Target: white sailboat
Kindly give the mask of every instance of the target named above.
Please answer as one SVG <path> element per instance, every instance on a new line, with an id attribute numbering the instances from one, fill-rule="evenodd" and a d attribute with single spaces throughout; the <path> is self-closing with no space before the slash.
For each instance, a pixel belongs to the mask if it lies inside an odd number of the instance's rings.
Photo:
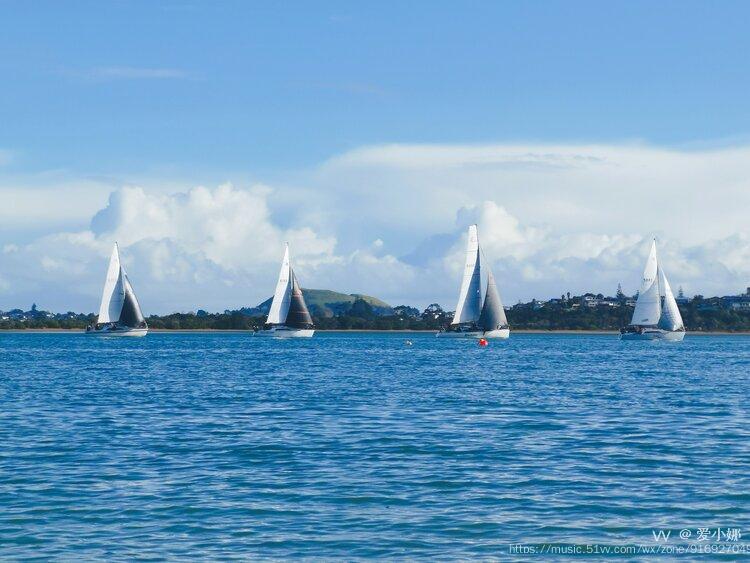
<path id="1" fill-rule="evenodd" d="M 476 225 L 471 225 L 468 230 L 468 238 L 464 274 L 453 320 L 450 327 L 437 333 L 437 337 L 459 337 L 504 339 L 509 337 L 510 331 L 504 309 L 499 294 L 494 277 L 488 266 L 483 267 L 487 270 L 484 298 L 482 292 L 482 267 L 481 252 Z"/>
<path id="2" fill-rule="evenodd" d="M 97 323 L 87 327 L 86 334 L 95 335 L 140 337 L 146 335 L 148 330 L 142 311 L 130 281 L 120 260 L 118 243 L 115 243 L 110 260 L 101 300 Z"/>
<path id="3" fill-rule="evenodd" d="M 287 242 L 276 288 L 264 330 L 255 332 L 256 336 L 284 337 L 289 338 L 312 337 L 314 333 L 313 321 L 307 307 L 300 287 L 290 262 L 289 247 Z"/>
<path id="4" fill-rule="evenodd" d="M 643 275 L 641 287 L 630 325 L 621 330 L 621 340 L 656 340 L 683 341 L 685 334 L 685 330 L 683 321 L 669 283 L 663 269 L 658 260 L 655 239 L 652 244 Z"/>

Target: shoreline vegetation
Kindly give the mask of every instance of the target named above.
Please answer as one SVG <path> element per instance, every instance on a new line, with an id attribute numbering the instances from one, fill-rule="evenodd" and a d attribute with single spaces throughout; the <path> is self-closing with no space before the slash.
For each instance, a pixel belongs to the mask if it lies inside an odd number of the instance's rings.
<path id="1" fill-rule="evenodd" d="M 310 311 L 317 331 L 338 331 L 435 332 L 451 324 L 454 312 L 445 310 L 438 304 L 431 304 L 422 311 L 406 305 L 392 306 L 369 296 L 340 294 L 324 290 L 302 290 L 310 293 Z M 559 298 L 518 304 L 505 308 L 509 324 L 513 333 L 561 333 L 583 334 L 615 333 L 630 323 L 636 298 L 626 296 L 619 291 L 614 298 L 589 293 L 579 296 L 563 295 Z M 750 333 L 750 289 L 745 295 L 705 298 L 699 295 L 689 299 L 679 294 L 677 301 L 687 331 L 692 334 L 733 334 Z M 208 332 L 257 330 L 263 328 L 270 305 L 269 300 L 256 307 L 213 313 L 202 311 L 149 316 L 146 320 L 151 331 L 204 331 Z M 28 331 L 81 330 L 96 322 L 96 315 L 70 312 L 53 314 L 39 309 L 34 304 L 29 312 L 18 309 L 0 313 L 0 330 Z"/>
<path id="2" fill-rule="evenodd" d="M 540 330 L 530 329 L 511 329 L 511 334 L 558 335 L 599 335 L 606 336 L 619 335 L 619 331 L 613 330 L 581 330 L 559 329 Z M 206 329 L 202 328 L 190 329 L 161 329 L 149 329 L 149 333 L 174 334 L 251 334 L 253 330 L 241 329 Z M 387 329 L 383 330 L 371 329 L 316 329 L 316 332 L 325 333 L 377 333 L 400 334 L 435 334 L 436 330 L 400 329 Z M 29 334 L 85 334 L 85 328 L 27 328 L 23 329 L 0 329 L 0 333 Z M 691 336 L 750 336 L 750 330 L 732 331 L 686 331 Z"/>

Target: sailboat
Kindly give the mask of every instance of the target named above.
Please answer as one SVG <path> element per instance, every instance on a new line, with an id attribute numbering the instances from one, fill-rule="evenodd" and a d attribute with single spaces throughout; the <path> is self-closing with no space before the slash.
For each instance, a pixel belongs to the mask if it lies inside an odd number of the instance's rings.
<path id="1" fill-rule="evenodd" d="M 621 330 L 621 340 L 656 340 L 683 341 L 685 334 L 684 324 L 670 285 L 657 257 L 656 241 L 653 240 L 644 271 L 641 286 L 630 325 Z"/>
<path id="2" fill-rule="evenodd" d="M 148 329 L 142 311 L 130 281 L 120 260 L 119 248 L 116 242 L 112 252 L 103 291 L 97 322 L 95 325 L 89 325 L 86 330 L 86 334 L 96 335 L 137 337 L 146 336 Z"/>
<path id="3" fill-rule="evenodd" d="M 266 323 L 263 330 L 255 332 L 255 336 L 288 337 L 312 337 L 314 333 L 314 328 L 311 316 L 308 310 L 300 287 L 290 261 L 289 246 L 287 242 L 276 288 Z"/>
<path id="4" fill-rule="evenodd" d="M 509 337 L 510 330 L 494 277 L 488 266 L 483 266 L 487 273 L 484 294 L 484 299 L 482 292 L 482 269 L 481 250 L 478 238 L 477 225 L 471 225 L 468 230 L 468 238 L 464 274 L 455 313 L 450 327 L 437 333 L 437 337 L 463 337 L 493 339 L 505 339 Z"/>

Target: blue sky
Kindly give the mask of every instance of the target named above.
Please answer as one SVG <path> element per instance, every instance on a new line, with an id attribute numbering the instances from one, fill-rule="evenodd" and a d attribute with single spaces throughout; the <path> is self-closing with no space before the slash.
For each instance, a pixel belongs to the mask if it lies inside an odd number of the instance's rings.
<path id="1" fill-rule="evenodd" d="M 301 2 L 270 7 L 268 2 L 1 2 L 0 71 L 5 78 L 0 93 L 0 146 L 17 152 L 16 171 L 66 167 L 88 173 L 132 173 L 138 170 L 165 170 L 223 178 L 229 173 L 268 174 L 308 165 L 360 145 L 393 142 L 409 143 L 644 139 L 653 143 L 675 145 L 743 136 L 750 131 L 747 61 L 749 4 L 738 2 L 376 2 Z"/>
<path id="2" fill-rule="evenodd" d="M 249 305 L 267 297 L 284 239 L 295 239 L 304 285 L 373 293 L 395 302 L 451 304 L 457 290 L 455 262 L 467 221 L 479 221 L 497 270 L 506 276 L 500 291 L 508 301 L 557 295 L 564 290 L 635 288 L 647 240 L 658 234 L 672 259 L 673 283 L 701 293 L 736 291 L 749 284 L 750 234 L 742 211 L 750 202 L 750 107 L 747 102 L 750 4 L 739 2 L 301 2 L 278 5 L 256 2 L 0 2 L 0 309 L 48 293 L 48 308 L 94 308 L 101 276 L 93 275 L 117 238 L 152 311 Z M 199 237 L 179 220 L 187 216 L 208 226 Z M 210 291 L 215 283 L 228 284 L 223 292 Z"/>

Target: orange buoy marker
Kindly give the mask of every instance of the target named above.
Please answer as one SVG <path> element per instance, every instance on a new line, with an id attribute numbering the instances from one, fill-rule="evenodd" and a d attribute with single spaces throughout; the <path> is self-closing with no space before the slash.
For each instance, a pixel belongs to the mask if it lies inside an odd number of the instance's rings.
<path id="1" fill-rule="evenodd" d="M 481 347 L 485 347 L 488 345 L 488 341 L 484 338 L 480 338 L 479 341 L 479 346 Z"/>

